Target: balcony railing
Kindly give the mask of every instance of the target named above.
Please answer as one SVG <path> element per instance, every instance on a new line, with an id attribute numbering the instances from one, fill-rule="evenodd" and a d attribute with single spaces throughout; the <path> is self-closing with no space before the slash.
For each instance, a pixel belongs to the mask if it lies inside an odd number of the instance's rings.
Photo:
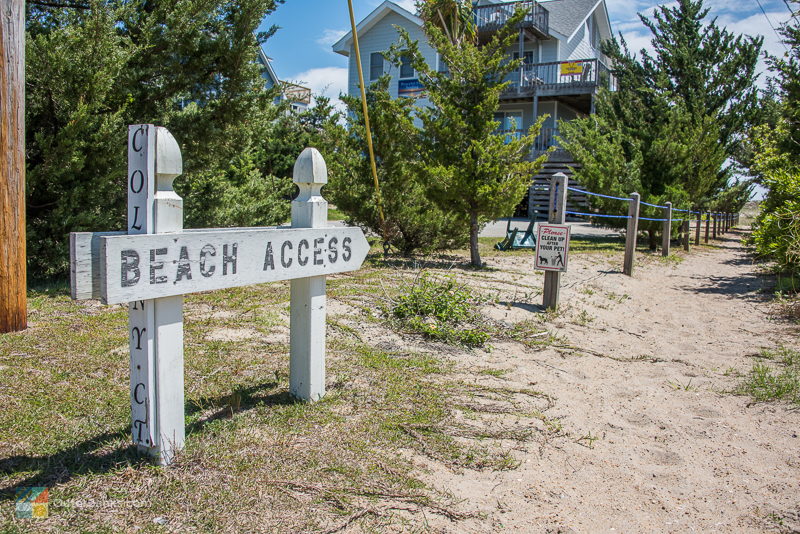
<path id="1" fill-rule="evenodd" d="M 542 127 L 531 149 L 532 156 L 537 157 L 553 146 L 560 147 L 556 138 L 559 134 L 558 128 L 548 127 Z M 506 143 L 513 139 L 518 139 L 527 134 L 527 130 L 519 129 L 514 130 L 505 130 L 498 133 L 506 136 Z"/>
<path id="2" fill-rule="evenodd" d="M 526 10 L 526 15 L 520 25 L 523 28 L 529 28 L 535 30 L 542 36 L 549 36 L 549 12 L 537 2 L 532 0 L 508 2 L 483 6 L 474 6 L 475 21 L 479 33 L 483 34 L 496 31 L 506 24 L 519 6 Z"/>
<path id="3" fill-rule="evenodd" d="M 512 83 L 506 90 L 506 96 L 522 93 L 529 94 L 536 90 L 569 93 L 570 89 L 586 91 L 599 87 L 604 87 L 616 91 L 616 80 L 607 66 L 597 59 L 593 58 L 561 62 L 555 62 L 536 64 L 525 64 L 509 78 Z"/>

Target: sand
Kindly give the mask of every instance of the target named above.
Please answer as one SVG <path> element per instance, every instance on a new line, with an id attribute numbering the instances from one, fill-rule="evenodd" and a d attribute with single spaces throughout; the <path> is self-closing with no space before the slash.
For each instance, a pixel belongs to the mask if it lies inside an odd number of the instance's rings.
<path id="1" fill-rule="evenodd" d="M 505 386 L 533 387 L 555 398 L 546 415 L 562 424 L 561 434 L 513 451 L 521 467 L 503 472 L 453 469 L 417 455 L 412 459 L 427 483 L 458 498 L 458 511 L 480 513 L 478 517 L 455 523 L 441 517 L 425 518 L 433 532 L 800 532 L 800 410 L 786 403 L 752 404 L 750 398 L 732 393 L 760 349 L 784 344 L 797 347 L 796 326 L 775 319 L 766 281 L 739 242 L 742 234 L 730 232 L 715 249 L 696 249 L 679 263 L 648 257 L 630 278 L 620 274 L 619 255 L 574 255 L 564 276 L 561 300 L 565 311 L 543 326 L 585 351 L 534 350 L 513 342 L 494 343 L 494 351 L 455 351 L 448 356 L 465 369 L 493 368 L 509 371 L 502 379 Z M 500 270 L 488 276 L 486 287 L 517 281 L 541 285 L 541 277 L 530 275 L 532 257 L 508 256 L 490 260 Z M 524 287 L 515 301 L 485 306 L 483 313 L 509 325 L 541 313 L 536 305 L 541 297 L 525 298 Z"/>

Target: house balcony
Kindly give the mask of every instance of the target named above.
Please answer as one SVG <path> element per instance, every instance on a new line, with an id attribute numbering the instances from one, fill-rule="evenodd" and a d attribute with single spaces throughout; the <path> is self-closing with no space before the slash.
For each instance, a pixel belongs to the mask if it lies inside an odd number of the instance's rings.
<path id="1" fill-rule="evenodd" d="M 540 39 L 549 39 L 549 12 L 537 2 L 532 0 L 515 1 L 483 6 L 477 6 L 473 8 L 479 40 L 483 42 L 487 41 L 492 34 L 504 26 L 519 6 L 526 11 L 526 16 L 520 24 L 519 29 L 529 32 L 533 37 Z"/>
<path id="2" fill-rule="evenodd" d="M 559 146 L 558 140 L 559 132 L 558 128 L 548 127 L 542 127 L 531 149 L 530 158 L 535 159 L 548 151 L 551 147 L 555 147 L 547 161 L 556 162 L 571 161 L 571 156 L 564 149 Z M 527 134 L 527 130 L 518 130 L 509 130 L 501 132 L 508 139 L 514 138 L 518 139 Z"/>
<path id="3" fill-rule="evenodd" d="M 510 77 L 511 84 L 504 91 L 500 98 L 509 99 L 530 97 L 535 94 L 541 97 L 549 97 L 573 95 L 592 94 L 601 86 L 611 90 L 616 90 L 616 80 L 608 67 L 596 58 L 577 60 L 524 65 Z"/>

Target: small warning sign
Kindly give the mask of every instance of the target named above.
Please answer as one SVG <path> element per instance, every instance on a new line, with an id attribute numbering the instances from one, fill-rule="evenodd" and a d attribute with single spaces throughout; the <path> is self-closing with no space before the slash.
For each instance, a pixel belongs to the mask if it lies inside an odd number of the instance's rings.
<path id="1" fill-rule="evenodd" d="M 535 259 L 535 268 L 541 270 L 566 272 L 570 233 L 570 227 L 567 225 L 549 224 L 538 224 L 537 245 Z"/>

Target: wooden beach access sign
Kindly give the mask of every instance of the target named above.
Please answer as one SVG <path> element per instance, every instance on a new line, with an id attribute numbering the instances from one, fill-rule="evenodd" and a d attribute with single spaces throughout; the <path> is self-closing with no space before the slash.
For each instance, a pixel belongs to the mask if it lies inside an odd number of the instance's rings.
<path id="1" fill-rule="evenodd" d="M 128 303 L 129 322 L 131 425 L 133 441 L 140 450 L 156 458 L 162 464 L 169 464 L 184 444 L 183 294 L 284 280 L 291 280 L 290 315 L 290 394 L 303 401 L 319 400 L 325 391 L 326 276 L 359 269 L 370 248 L 360 228 L 327 226 L 327 203 L 321 195 L 321 187 L 327 183 L 327 168 L 319 151 L 309 147 L 301 153 L 294 167 L 294 181 L 300 193 L 291 204 L 291 227 L 207 229 L 183 229 L 183 201 L 172 188 L 173 180 L 182 173 L 182 159 L 177 142 L 166 128 L 146 124 L 129 126 L 128 147 L 128 232 L 72 233 L 70 239 L 72 299 L 99 299 L 106 304 Z"/>

